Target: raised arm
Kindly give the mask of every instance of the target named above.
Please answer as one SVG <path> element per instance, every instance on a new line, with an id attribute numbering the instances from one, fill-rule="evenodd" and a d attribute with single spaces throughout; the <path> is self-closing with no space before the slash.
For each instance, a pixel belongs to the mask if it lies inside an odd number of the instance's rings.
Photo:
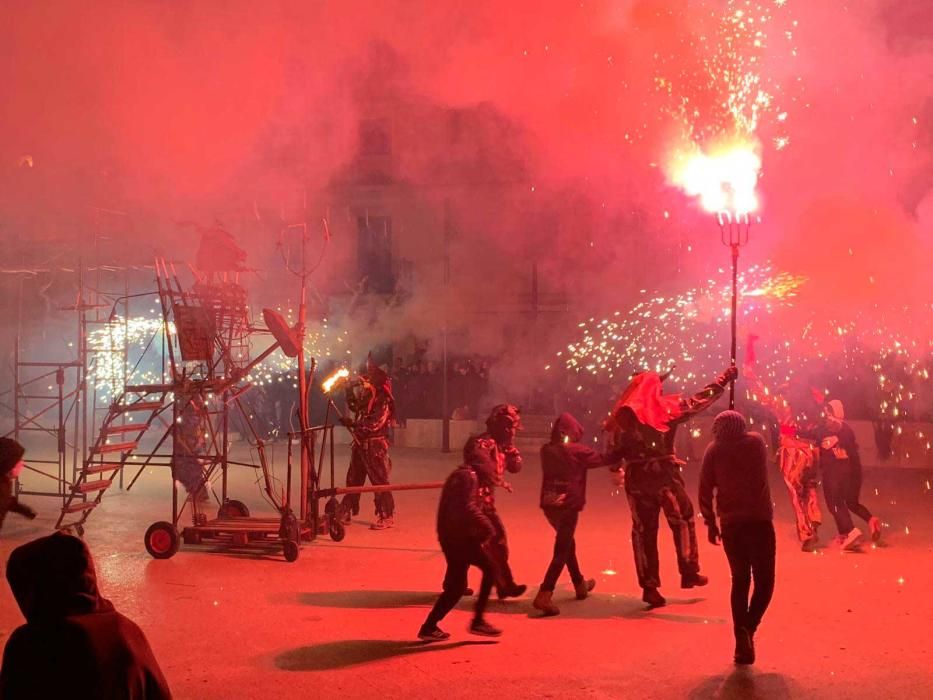
<path id="1" fill-rule="evenodd" d="M 729 382 L 735 379 L 738 374 L 736 367 L 730 366 L 723 371 L 713 382 L 707 385 L 700 391 L 689 397 L 681 399 L 680 403 L 681 415 L 673 423 L 679 423 L 687 420 L 707 409 L 720 398 Z"/>

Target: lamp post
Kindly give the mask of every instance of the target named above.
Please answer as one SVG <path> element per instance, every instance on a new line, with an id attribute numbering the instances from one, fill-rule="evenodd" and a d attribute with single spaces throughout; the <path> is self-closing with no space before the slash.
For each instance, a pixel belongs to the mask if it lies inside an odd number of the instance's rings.
<path id="1" fill-rule="evenodd" d="M 749 240 L 750 218 L 748 213 L 732 212 L 724 210 L 717 213 L 717 219 L 721 232 L 721 242 L 731 248 L 732 267 L 731 329 L 731 364 L 735 366 L 737 357 L 737 267 L 740 247 L 746 244 Z M 735 379 L 730 384 L 729 409 L 735 409 Z"/>

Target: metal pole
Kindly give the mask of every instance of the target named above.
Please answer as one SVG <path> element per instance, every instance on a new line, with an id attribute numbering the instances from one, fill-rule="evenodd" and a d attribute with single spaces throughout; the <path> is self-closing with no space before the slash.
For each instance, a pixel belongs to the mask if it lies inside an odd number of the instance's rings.
<path id="1" fill-rule="evenodd" d="M 308 437 L 308 431 L 310 427 L 308 399 L 308 379 L 306 375 L 304 345 L 306 329 L 306 309 L 307 275 L 306 259 L 307 223 L 301 228 L 301 271 L 301 284 L 299 308 L 296 329 L 297 339 L 299 348 L 298 359 L 298 382 L 299 404 L 298 408 L 301 437 L 300 464 L 300 491 L 301 497 L 299 519 L 302 523 L 307 523 L 309 494 L 308 490 L 310 466 L 312 459 Z"/>
<path id="2" fill-rule="evenodd" d="M 732 366 L 736 366 L 737 352 L 737 265 L 739 253 L 739 245 L 734 243 L 731 247 L 732 253 L 732 290 L 731 323 L 731 350 L 730 357 Z M 735 407 L 735 378 L 730 383 L 729 407 L 733 411 Z"/>

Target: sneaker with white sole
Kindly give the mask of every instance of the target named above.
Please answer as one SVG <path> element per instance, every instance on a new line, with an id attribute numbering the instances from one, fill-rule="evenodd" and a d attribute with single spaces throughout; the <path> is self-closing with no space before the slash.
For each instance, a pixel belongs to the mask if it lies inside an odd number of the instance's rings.
<path id="1" fill-rule="evenodd" d="M 383 530 L 388 529 L 394 527 L 394 518 L 391 516 L 387 517 L 382 517 L 378 518 L 375 522 L 371 524 L 370 529 L 373 530 Z"/>
<path id="2" fill-rule="evenodd" d="M 845 537 L 841 546 L 843 551 L 858 551 L 862 540 L 863 534 L 858 528 L 853 528 Z"/>

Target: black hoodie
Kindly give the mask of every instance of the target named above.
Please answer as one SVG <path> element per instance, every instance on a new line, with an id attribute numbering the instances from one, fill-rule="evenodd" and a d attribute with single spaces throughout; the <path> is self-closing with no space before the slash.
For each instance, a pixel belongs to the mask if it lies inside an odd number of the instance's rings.
<path id="1" fill-rule="evenodd" d="M 542 484 L 540 504 L 541 508 L 562 507 L 579 511 L 584 508 L 587 476 L 587 470 L 617 463 L 622 459 L 611 454 L 604 455 L 580 442 L 584 432 L 580 423 L 570 413 L 562 413 L 556 420 L 552 429 L 551 441 L 541 448 Z"/>
<path id="2" fill-rule="evenodd" d="M 713 499 L 715 490 L 716 511 L 723 525 L 747 522 L 770 522 L 773 518 L 773 509 L 767 473 L 768 465 L 768 456 L 766 444 L 760 434 L 747 432 L 745 418 L 737 411 L 724 411 L 717 416 L 713 425 L 714 441 L 710 443 L 705 452 L 701 469 L 698 501 L 701 514 L 707 524 L 714 523 Z"/>
<path id="3" fill-rule="evenodd" d="M 136 624 L 118 612 L 98 591 L 93 561 L 84 541 L 70 535 L 56 533 L 18 547 L 10 554 L 6 575 L 15 598 L 27 622 L 12 633 L 5 647 L 0 675 L 0 699 L 55 698 L 108 700 L 112 698 L 158 700 L 171 698 L 171 693 L 144 634 Z"/>

